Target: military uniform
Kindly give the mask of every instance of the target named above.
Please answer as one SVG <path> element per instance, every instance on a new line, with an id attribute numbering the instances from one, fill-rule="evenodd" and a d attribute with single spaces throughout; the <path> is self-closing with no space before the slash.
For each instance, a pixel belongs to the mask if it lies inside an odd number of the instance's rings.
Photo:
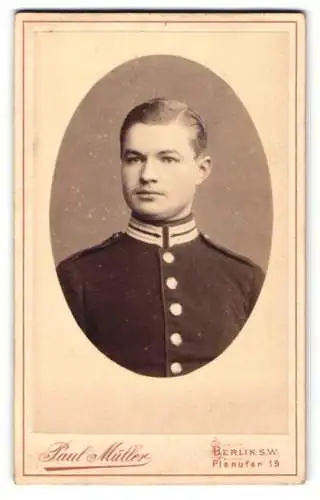
<path id="1" fill-rule="evenodd" d="M 101 244 L 73 255 L 60 263 L 57 269 L 60 282 L 68 304 L 78 324 L 93 344 L 108 357 L 119 364 L 137 373 L 157 377 L 168 377 L 186 374 L 213 360 L 227 348 L 240 331 L 254 307 L 264 279 L 262 270 L 249 260 L 215 245 L 198 231 L 194 218 L 190 216 L 178 222 L 167 224 L 149 224 L 131 216 L 126 233 L 118 233 Z"/>

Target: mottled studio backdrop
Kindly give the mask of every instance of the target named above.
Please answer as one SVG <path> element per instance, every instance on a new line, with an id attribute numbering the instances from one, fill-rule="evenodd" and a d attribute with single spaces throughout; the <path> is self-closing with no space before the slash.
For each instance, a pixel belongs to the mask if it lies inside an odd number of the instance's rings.
<path id="1" fill-rule="evenodd" d="M 51 195 L 51 232 L 53 253 L 56 264 L 74 252 L 100 242 L 115 232 L 127 228 L 128 210 L 122 198 L 119 153 L 119 133 L 122 122 L 130 109 L 137 104 L 153 97 L 162 97 L 184 101 L 197 111 L 206 121 L 209 133 L 208 152 L 213 157 L 213 170 L 207 181 L 199 188 L 195 203 L 194 210 L 200 229 L 210 235 L 214 241 L 252 259 L 266 269 L 268 262 L 272 232 L 272 197 L 268 165 L 258 133 L 249 115 L 238 97 L 227 83 L 210 70 L 196 63 L 180 57 L 165 55 L 143 57 L 127 62 L 110 72 L 90 89 L 76 110 L 65 133 L 57 160 Z"/>

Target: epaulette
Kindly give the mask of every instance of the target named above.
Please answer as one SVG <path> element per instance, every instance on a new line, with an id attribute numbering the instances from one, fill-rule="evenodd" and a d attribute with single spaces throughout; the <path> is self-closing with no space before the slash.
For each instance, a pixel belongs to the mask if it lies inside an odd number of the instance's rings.
<path id="1" fill-rule="evenodd" d="M 120 238 L 123 233 L 121 232 L 117 232 L 113 234 L 109 238 L 98 244 L 93 246 L 77 252 L 69 257 L 68 260 L 76 261 L 76 260 L 80 258 L 91 254 L 99 251 L 107 247 L 116 243 L 120 240 Z"/>
<path id="2" fill-rule="evenodd" d="M 200 233 L 201 236 L 204 242 L 216 250 L 229 257 L 231 257 L 243 263 L 256 267 L 256 265 L 253 261 L 248 258 L 238 254 L 235 252 L 222 246 L 218 245 L 212 241 L 208 234 Z"/>

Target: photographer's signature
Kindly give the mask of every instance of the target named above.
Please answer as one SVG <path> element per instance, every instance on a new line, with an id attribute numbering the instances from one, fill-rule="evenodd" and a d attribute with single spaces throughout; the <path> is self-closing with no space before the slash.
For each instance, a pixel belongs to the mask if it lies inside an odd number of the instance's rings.
<path id="1" fill-rule="evenodd" d="M 98 449 L 90 444 L 80 449 L 74 446 L 72 442 L 59 441 L 51 444 L 45 452 L 40 453 L 39 457 L 39 461 L 43 464 L 46 471 L 60 471 L 90 469 L 98 469 L 132 467 L 141 467 L 146 465 L 151 462 L 151 458 L 150 453 L 144 450 L 143 445 L 139 444 L 132 444 L 128 445 L 120 441 L 115 441 L 108 445 L 103 449 Z"/>

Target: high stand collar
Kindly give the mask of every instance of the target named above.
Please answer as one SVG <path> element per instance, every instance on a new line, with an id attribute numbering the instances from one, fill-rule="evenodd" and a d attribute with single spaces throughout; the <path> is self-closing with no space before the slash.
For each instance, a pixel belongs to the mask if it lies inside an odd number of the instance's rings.
<path id="1" fill-rule="evenodd" d="M 133 238 L 147 243 L 156 245 L 163 248 L 170 248 L 174 246 L 190 242 L 198 237 L 199 233 L 193 214 L 179 220 L 168 222 L 147 222 L 136 217 L 138 216 L 132 214 L 129 221 L 126 233 Z"/>

